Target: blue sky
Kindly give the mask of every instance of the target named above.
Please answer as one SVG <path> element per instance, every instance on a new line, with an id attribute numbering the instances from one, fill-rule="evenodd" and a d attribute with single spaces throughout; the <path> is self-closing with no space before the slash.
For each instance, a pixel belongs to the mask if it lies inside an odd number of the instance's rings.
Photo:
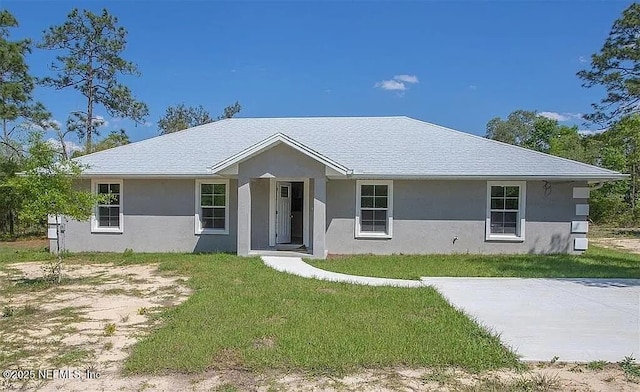
<path id="1" fill-rule="evenodd" d="M 580 124 L 579 114 L 589 112 L 590 104 L 605 95 L 601 88 L 584 89 L 575 73 L 587 66 L 591 54 L 600 49 L 614 22 L 631 1 L 575 1 L 553 2 L 480 1 L 368 2 L 355 1 L 313 2 L 115 1 L 60 1 L 0 0 L 0 5 L 16 15 L 21 27 L 12 31 L 12 38 L 30 37 L 38 41 L 46 27 L 63 23 L 72 7 L 85 8 L 98 12 L 105 6 L 128 31 L 128 45 L 123 57 L 136 63 L 143 76 L 122 79 L 151 110 L 146 125 L 135 127 L 126 120 L 109 118 L 101 107 L 96 110 L 109 121 L 102 134 L 123 127 L 134 141 L 157 135 L 156 123 L 167 107 L 182 102 L 191 105 L 202 105 L 215 115 L 237 100 L 243 107 L 240 117 L 405 115 L 482 136 L 489 119 L 522 109 L 553 113 L 566 124 Z M 68 113 L 85 105 L 78 92 L 38 88 L 35 97 L 45 103 L 56 119 L 63 123 Z M 28 59 L 33 75 L 45 76 L 56 53 L 35 49 Z"/>

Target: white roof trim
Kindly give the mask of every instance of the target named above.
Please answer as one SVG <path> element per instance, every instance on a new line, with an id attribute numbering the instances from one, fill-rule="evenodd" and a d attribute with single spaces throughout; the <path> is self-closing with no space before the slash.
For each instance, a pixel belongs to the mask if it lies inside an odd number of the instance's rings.
<path id="1" fill-rule="evenodd" d="M 351 170 L 344 166 L 320 154 L 301 143 L 281 133 L 277 133 L 269 137 L 212 166 L 210 169 L 212 173 L 218 173 L 227 168 L 233 165 L 241 162 L 261 153 L 281 143 L 285 144 L 290 147 L 329 167 L 342 175 L 350 174 Z"/>
<path id="2" fill-rule="evenodd" d="M 357 173 L 350 176 L 349 178 L 358 179 L 375 179 L 420 180 L 515 180 L 538 180 L 542 181 L 546 180 L 555 181 L 613 181 L 623 179 L 630 176 L 627 174 L 596 175 L 578 174 L 539 175 L 484 175 L 444 174 L 422 175 L 390 175 L 386 174 L 380 175 L 368 173 L 370 174 Z"/>
<path id="3" fill-rule="evenodd" d="M 225 176 L 205 173 L 128 173 L 124 172 L 118 173 L 82 173 L 79 178 L 86 179 L 102 179 L 106 178 L 111 179 L 181 179 L 192 179 L 196 178 L 209 179 L 220 179 L 229 178 L 229 176 Z"/>
<path id="4" fill-rule="evenodd" d="M 534 175 L 524 176 L 502 175 L 452 175 L 448 174 L 434 175 L 400 175 L 378 174 L 348 174 L 348 179 L 384 179 L 407 180 L 546 180 L 557 181 L 566 180 L 595 182 L 612 181 L 628 178 L 629 174 L 619 174 L 615 176 L 575 175 Z M 135 179 L 163 179 L 206 178 L 211 179 L 234 178 L 235 174 L 191 173 L 124 173 L 85 173 L 81 174 L 80 178 L 112 178 Z M 346 178 L 337 172 L 332 173 L 326 173 L 328 177 L 336 179 Z"/>

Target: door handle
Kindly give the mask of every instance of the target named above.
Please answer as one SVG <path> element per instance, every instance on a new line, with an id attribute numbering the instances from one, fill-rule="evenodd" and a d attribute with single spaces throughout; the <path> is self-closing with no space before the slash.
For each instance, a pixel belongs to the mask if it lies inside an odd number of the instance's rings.
<path id="1" fill-rule="evenodd" d="M 290 218 L 293 218 L 295 216 L 292 214 L 291 213 Z"/>

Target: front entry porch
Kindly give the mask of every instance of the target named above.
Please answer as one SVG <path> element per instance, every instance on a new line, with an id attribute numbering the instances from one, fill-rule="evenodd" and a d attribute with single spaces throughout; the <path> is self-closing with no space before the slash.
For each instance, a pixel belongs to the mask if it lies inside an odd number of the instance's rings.
<path id="1" fill-rule="evenodd" d="M 237 253 L 241 256 L 248 256 L 254 251 L 277 251 L 278 246 L 289 247 L 301 243 L 313 258 L 326 258 L 326 187 L 327 175 L 342 177 L 353 171 L 312 150 L 283 134 L 278 133 L 254 145 L 215 165 L 211 169 L 212 173 L 227 176 L 238 176 Z"/>
<path id="2" fill-rule="evenodd" d="M 268 178 L 252 178 L 238 181 L 238 254 L 243 256 L 258 255 L 269 255 L 325 258 L 326 186 L 326 178 L 292 177 L 270 177 Z"/>

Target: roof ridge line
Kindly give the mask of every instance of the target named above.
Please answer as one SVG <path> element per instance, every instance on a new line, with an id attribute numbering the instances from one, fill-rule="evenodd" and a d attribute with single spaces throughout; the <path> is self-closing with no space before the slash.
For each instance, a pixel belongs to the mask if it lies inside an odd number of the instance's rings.
<path id="1" fill-rule="evenodd" d="M 226 119 L 224 120 L 285 120 L 308 119 L 360 119 L 367 118 L 371 119 L 398 118 L 408 118 L 407 116 L 403 115 L 377 116 L 373 115 L 369 116 L 350 116 L 346 115 L 344 116 L 300 116 L 278 117 L 237 117 Z"/>

